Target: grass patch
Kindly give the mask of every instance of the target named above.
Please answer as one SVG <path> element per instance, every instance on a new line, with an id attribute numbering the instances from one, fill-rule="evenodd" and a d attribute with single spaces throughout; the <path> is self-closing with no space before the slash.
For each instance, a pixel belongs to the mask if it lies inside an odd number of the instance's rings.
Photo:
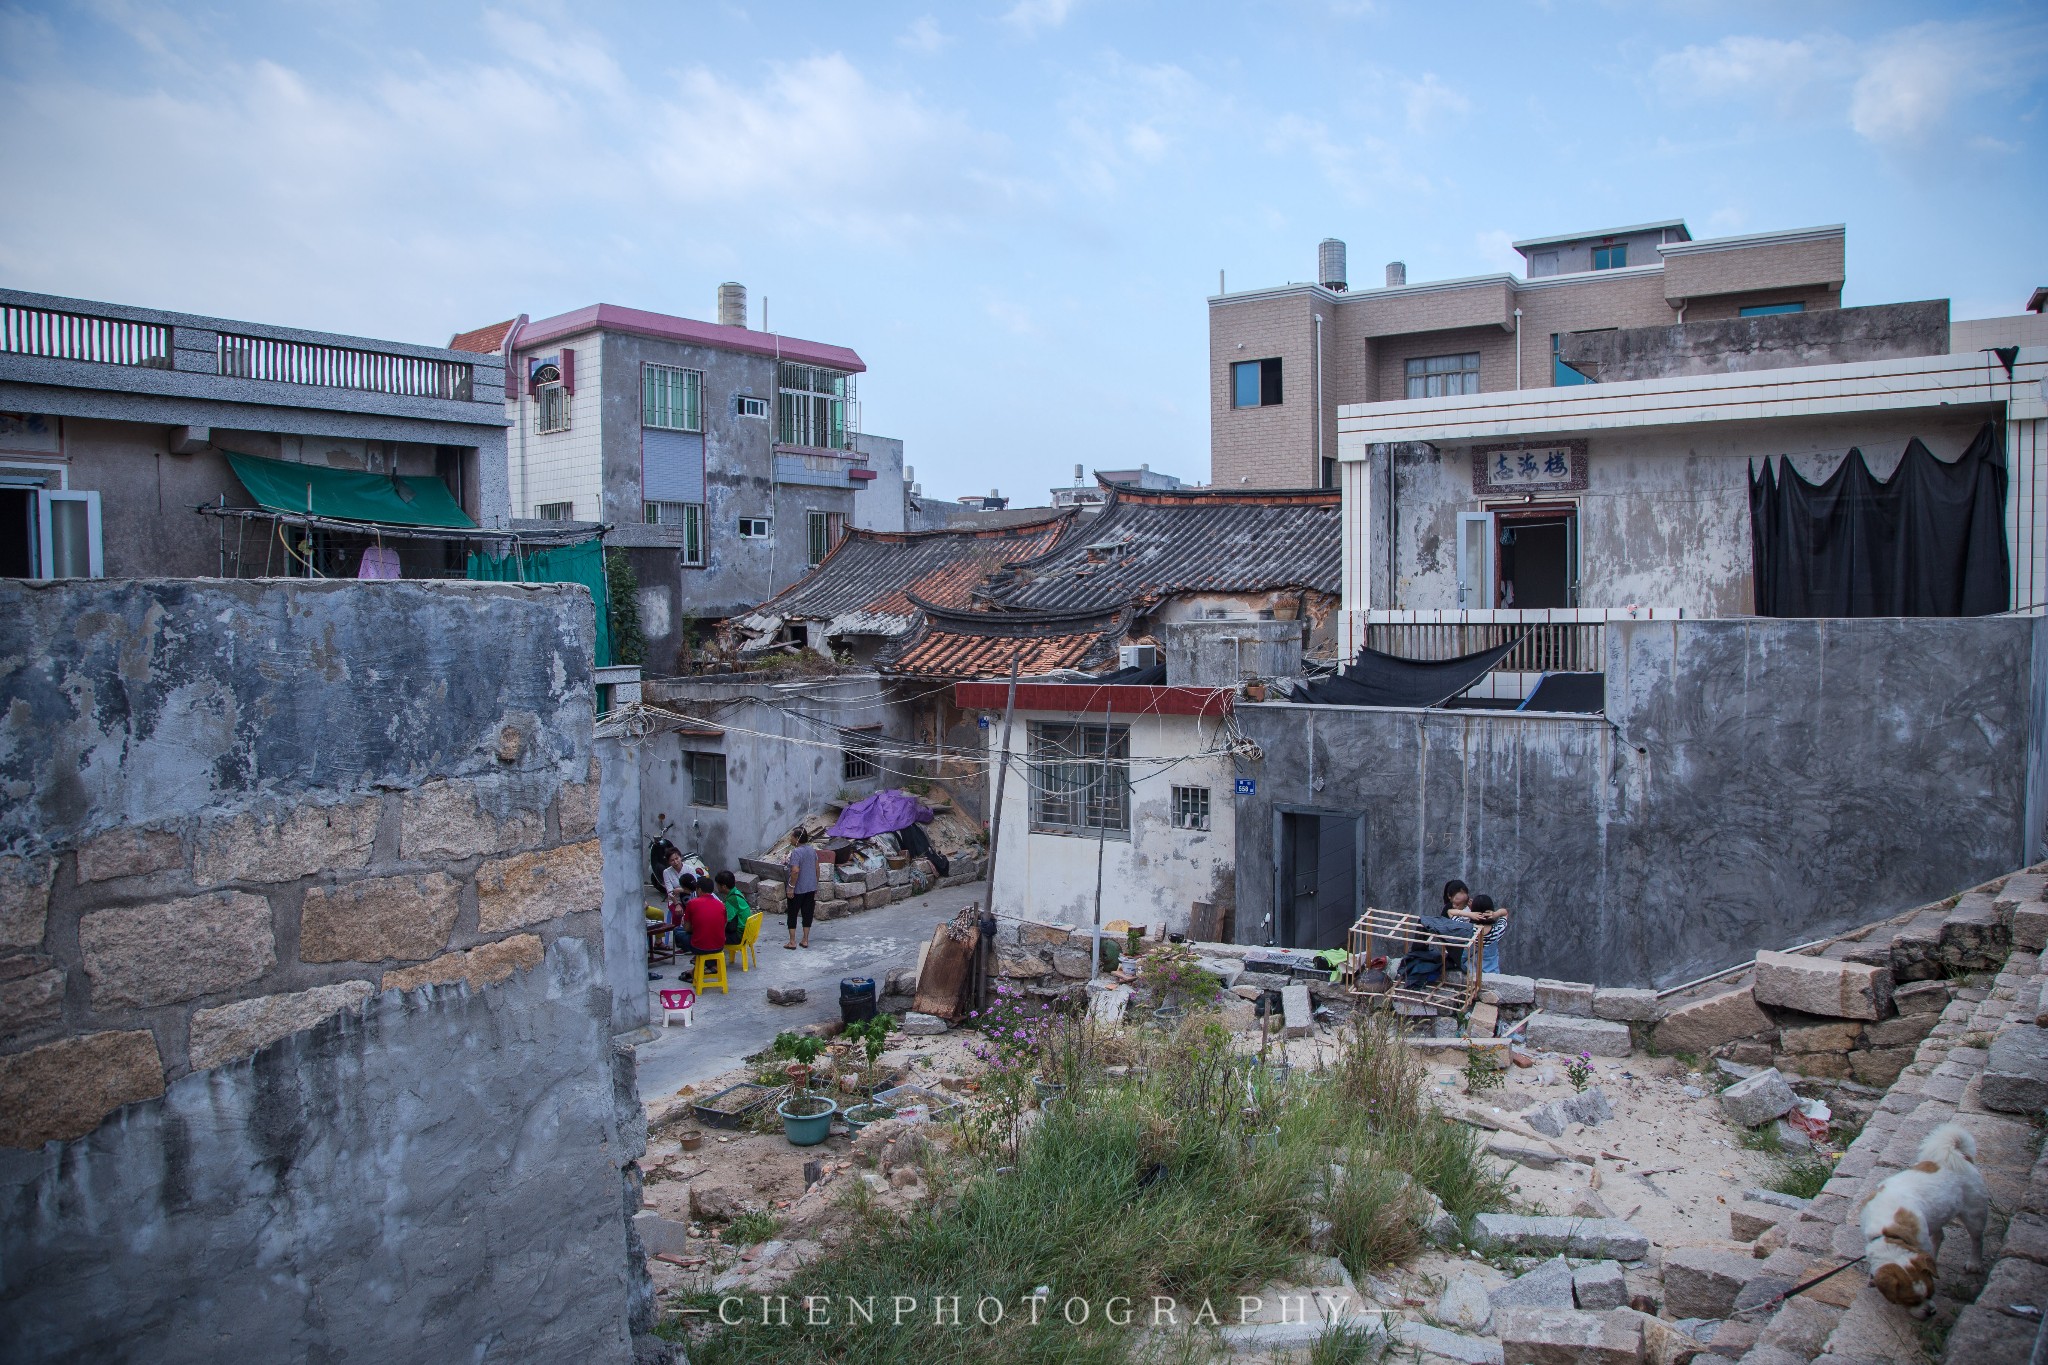
<path id="1" fill-rule="evenodd" d="M 1391 1338 L 1368 1325 L 1338 1322 L 1328 1326 L 1312 1345 L 1307 1365 L 1372 1365 L 1385 1358 L 1392 1346 Z"/>
<path id="2" fill-rule="evenodd" d="M 1746 1150 L 1777 1154 L 1784 1150 L 1775 1121 L 1743 1130 L 1738 1133 L 1738 1145 Z"/>
<path id="3" fill-rule="evenodd" d="M 1808 1200 L 1818 1195 L 1833 1173 L 1833 1164 L 1823 1156 L 1807 1154 L 1791 1157 L 1784 1162 L 1777 1173 L 1766 1183 L 1766 1187 L 1780 1193 Z"/>
<path id="4" fill-rule="evenodd" d="M 732 1219 L 727 1228 L 724 1240 L 730 1244 L 742 1246 L 760 1243 L 772 1239 L 779 1227 L 778 1220 L 768 1213 L 759 1211 L 746 1211 Z"/>
<path id="5" fill-rule="evenodd" d="M 1313 1217 L 1329 1221 L 1335 1253 L 1359 1275 L 1416 1251 L 1425 1187 L 1459 1217 L 1500 1205 L 1506 1189 L 1481 1160 L 1478 1133 L 1441 1117 L 1428 1101 L 1425 1073 L 1385 1021 L 1368 1019 L 1352 1031 L 1325 1082 L 1257 1083 L 1221 1028 L 1198 1018 L 1159 1048 L 1142 1075 L 1110 1078 L 1096 1067 L 1068 1082 L 1069 1102 L 1050 1109 L 1011 1158 L 996 1146 L 979 1159 L 950 1207 L 897 1221 L 869 1211 L 834 1252 L 800 1271 L 782 1290 L 792 1306 L 788 1325 L 760 1322 L 757 1295 L 747 1300 L 753 1319 L 717 1329 L 692 1344 L 692 1360 L 709 1363 L 831 1360 L 846 1365 L 943 1360 L 963 1362 L 1113 1362 L 1131 1359 L 1155 1295 L 1175 1299 L 1185 1325 L 1205 1298 L 1222 1324 L 1234 1321 L 1238 1294 L 1300 1273 Z M 1374 1360 L 1347 1336 L 1327 1333 L 1315 1360 Z M 814 1323 L 795 1309 L 806 1294 L 829 1304 L 828 1321 Z M 934 1302 L 956 1297 L 958 1318 L 935 1324 Z M 901 1327 L 891 1325 L 899 1295 L 917 1306 Z M 1034 1324 L 1030 1295 L 1041 1284 L 1051 1291 Z"/>

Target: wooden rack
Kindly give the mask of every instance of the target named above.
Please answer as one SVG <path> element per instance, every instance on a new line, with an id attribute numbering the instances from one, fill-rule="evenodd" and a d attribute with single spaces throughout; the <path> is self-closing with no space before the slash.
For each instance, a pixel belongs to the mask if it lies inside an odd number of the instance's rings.
<path id="1" fill-rule="evenodd" d="M 1481 949 L 1487 927 L 1475 923 L 1469 935 L 1444 935 L 1425 928 L 1415 915 L 1368 908 L 1348 931 L 1347 946 L 1350 957 L 1343 977 L 1353 996 L 1429 1008 L 1441 1013 L 1467 1013 L 1477 1001 L 1482 985 Z M 1395 971 L 1388 971 L 1390 986 L 1384 990 L 1366 990 L 1357 983 L 1367 964 L 1380 956 L 1391 960 L 1425 949 L 1463 952 L 1463 982 L 1448 982 L 1448 974 L 1434 985 L 1418 988 L 1402 985 Z"/>

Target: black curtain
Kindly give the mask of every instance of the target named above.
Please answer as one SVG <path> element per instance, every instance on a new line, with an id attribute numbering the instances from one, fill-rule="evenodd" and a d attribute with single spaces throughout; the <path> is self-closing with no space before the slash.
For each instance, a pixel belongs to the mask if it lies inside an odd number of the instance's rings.
<path id="1" fill-rule="evenodd" d="M 1437 706 L 1468 689 L 1522 641 L 1521 635 L 1497 647 L 1446 661 L 1417 661 L 1362 648 L 1355 660 L 1335 676 L 1303 683 L 1290 694 L 1289 701 L 1313 704 L 1421 708 Z"/>
<path id="2" fill-rule="evenodd" d="M 1839 468 L 1819 485 L 1808 482 L 1787 461 L 1766 459 L 1749 482 L 1756 614 L 1777 617 L 1922 617 L 1987 615 L 2005 611 L 2008 603 L 2009 564 L 2005 533 L 2006 474 L 1998 425 L 1988 422 L 1954 463 L 1943 463 L 1915 437 L 1889 481 L 1873 477 L 1859 449 L 1851 449 Z"/>

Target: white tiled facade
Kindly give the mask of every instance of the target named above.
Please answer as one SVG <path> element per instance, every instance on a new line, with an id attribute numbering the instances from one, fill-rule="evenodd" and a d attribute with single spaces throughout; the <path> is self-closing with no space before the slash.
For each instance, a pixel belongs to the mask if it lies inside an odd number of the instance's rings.
<path id="1" fill-rule="evenodd" d="M 553 355 L 565 348 L 575 351 L 575 392 L 569 396 L 569 428 L 565 431 L 540 433 L 538 398 L 527 393 L 523 372 L 519 377 L 519 396 L 507 402 L 507 412 L 514 422 L 509 437 L 511 496 L 515 517 L 532 518 L 542 504 L 573 503 L 571 520 L 602 521 L 602 335 L 594 331 L 555 343 L 542 355 Z"/>

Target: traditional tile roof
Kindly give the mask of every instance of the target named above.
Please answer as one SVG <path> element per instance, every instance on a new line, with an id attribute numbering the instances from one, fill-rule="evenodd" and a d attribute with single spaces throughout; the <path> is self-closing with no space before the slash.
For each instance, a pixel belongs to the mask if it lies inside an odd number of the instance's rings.
<path id="1" fill-rule="evenodd" d="M 460 351 L 489 354 L 496 354 L 501 351 L 505 337 L 519 320 L 515 318 L 453 336 L 446 349 Z"/>
<path id="2" fill-rule="evenodd" d="M 1014 665 L 1021 676 L 1032 676 L 1063 668 L 1093 669 L 1113 661 L 1130 619 L 1128 612 L 983 612 L 954 610 L 919 601 L 920 621 L 902 640 L 884 649 L 875 660 L 883 672 L 905 676 L 952 679 L 1007 677 Z"/>
<path id="3" fill-rule="evenodd" d="M 912 596 L 942 607 L 965 608 L 989 572 L 1010 561 L 1037 555 L 1052 547 L 1075 517 L 1070 511 L 1024 525 L 915 532 L 849 531 L 813 572 L 734 623 L 745 636 L 775 634 L 788 621 L 826 621 L 831 635 L 899 635 L 915 626 L 918 610 Z"/>
<path id="4" fill-rule="evenodd" d="M 1109 500 L 1094 518 L 1073 524 L 1050 549 L 1032 558 L 1016 560 L 992 572 L 976 601 L 998 609 L 1101 610 L 1132 603 L 1140 613 L 1178 594 L 1260 592 L 1301 589 L 1331 594 L 1339 592 L 1341 563 L 1340 496 L 1336 490 L 1150 490 L 1106 482 Z"/>

